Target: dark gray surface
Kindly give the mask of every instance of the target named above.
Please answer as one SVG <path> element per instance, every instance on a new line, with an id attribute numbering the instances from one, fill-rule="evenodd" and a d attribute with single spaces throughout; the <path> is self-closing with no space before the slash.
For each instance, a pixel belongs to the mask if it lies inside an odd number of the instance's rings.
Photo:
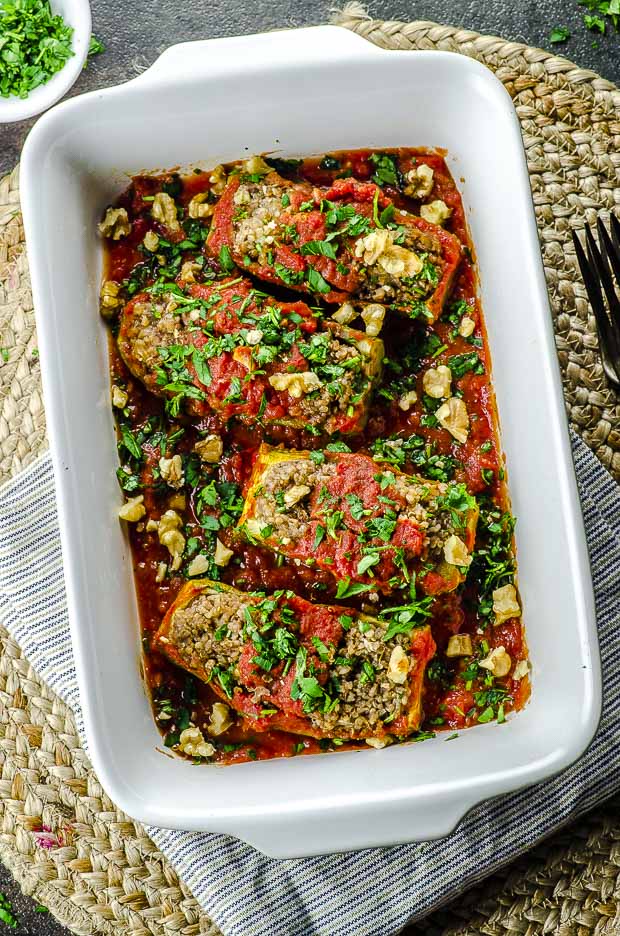
<path id="1" fill-rule="evenodd" d="M 152 62 L 165 47 L 179 41 L 248 33 L 271 29 L 317 24 L 327 21 L 332 3 L 321 0 L 288 0 L 279 3 L 266 0 L 245 3 L 233 0 L 178 0 L 93 0 L 93 30 L 107 48 L 104 53 L 91 60 L 71 93 L 79 93 L 127 80 Z M 368 6 L 373 17 L 388 19 L 428 19 L 462 26 L 555 51 L 615 82 L 620 83 L 620 37 L 615 34 L 599 38 L 586 30 L 582 23 L 583 10 L 572 0 L 518 0 L 507 2 L 500 0 L 408 0 L 377 0 Z M 20 928 L 11 931 L 17 936 L 62 936 L 68 932 L 49 915 L 34 913 L 35 904 L 22 896 L 8 872 L 0 866 L 0 889 L 13 901 Z M 0 126 L 0 175 L 10 170 L 18 160 L 21 147 L 31 122 Z M 551 46 L 547 38 L 554 26 L 566 25 L 572 33 L 571 40 L 560 46 Z"/>
<path id="2" fill-rule="evenodd" d="M 128 80 L 149 64 L 170 44 L 192 39 L 225 36 L 327 22 L 333 4 L 326 0 L 255 0 L 249 3 L 233 0 L 92 0 L 94 33 L 105 43 L 106 51 L 91 60 L 73 89 L 73 94 Z M 614 33 L 600 37 L 589 32 L 582 23 L 583 8 L 573 0 L 416 0 L 375 0 L 368 5 L 373 17 L 388 19 L 427 19 L 458 25 L 556 51 L 620 84 L 620 36 Z M 10 125 L 0 125 L 0 176 L 16 163 L 31 121 Z M 552 47 L 547 37 L 556 25 L 568 26 L 572 34 L 569 42 Z"/>

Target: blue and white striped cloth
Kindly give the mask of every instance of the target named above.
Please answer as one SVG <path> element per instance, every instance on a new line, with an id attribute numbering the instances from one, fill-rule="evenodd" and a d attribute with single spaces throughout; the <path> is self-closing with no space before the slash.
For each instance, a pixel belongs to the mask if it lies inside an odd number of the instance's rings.
<path id="1" fill-rule="evenodd" d="M 419 918 L 526 850 L 542 838 L 620 789 L 620 489 L 579 438 L 573 444 L 592 563 L 604 675 L 604 713 L 596 739 L 579 763 L 536 789 L 516 793 L 477 807 L 448 839 L 428 843 L 300 860 L 278 861 L 268 858 L 241 842 L 222 835 L 187 833 L 151 828 L 149 833 L 211 917 L 227 936 L 390 936 L 412 920 Z M 52 472 L 49 456 L 44 456 L 0 490 L 0 618 L 42 677 L 73 709 L 81 729 L 81 718 L 67 618 Z"/>

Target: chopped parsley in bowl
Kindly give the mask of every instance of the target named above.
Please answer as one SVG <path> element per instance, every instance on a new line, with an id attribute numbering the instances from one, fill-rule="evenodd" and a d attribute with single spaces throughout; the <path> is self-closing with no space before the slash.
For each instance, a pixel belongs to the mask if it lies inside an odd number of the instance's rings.
<path id="1" fill-rule="evenodd" d="M 19 120 L 34 116 L 51 106 L 72 87 L 80 73 L 89 49 L 91 22 L 89 0 L 0 0 L 0 123 Z"/>
<path id="2" fill-rule="evenodd" d="M 74 54 L 72 47 L 73 28 L 66 23 L 61 15 L 52 13 L 48 0 L 0 0 L 0 94 L 4 97 L 17 96 L 23 99 L 34 89 L 45 83 L 62 68 Z"/>

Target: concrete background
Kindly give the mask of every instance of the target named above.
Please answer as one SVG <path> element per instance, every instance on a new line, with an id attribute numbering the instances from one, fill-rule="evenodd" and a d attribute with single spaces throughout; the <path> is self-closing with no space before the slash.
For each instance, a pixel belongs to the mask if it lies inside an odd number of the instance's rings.
<path id="1" fill-rule="evenodd" d="M 125 81 L 153 62 L 160 52 L 173 43 L 194 39 L 244 34 L 271 29 L 320 24 L 327 21 L 333 4 L 322 0 L 197 0 L 92 0 L 93 32 L 105 44 L 105 52 L 91 59 L 71 93 L 78 93 Z M 612 34 L 600 37 L 587 31 L 582 22 L 583 9 L 572 0 L 450 0 L 370 0 L 368 9 L 373 17 L 387 19 L 426 19 L 457 25 L 555 51 L 615 82 L 620 84 L 620 35 Z M 34 903 L 20 894 L 8 871 L 0 866 L 0 888 L 12 902 L 20 923 L 14 936 L 61 936 L 68 933 L 48 914 L 36 913 Z M 32 122 L 0 126 L 0 176 L 10 170 L 18 160 L 21 147 Z M 572 37 L 562 45 L 551 46 L 548 39 L 551 30 L 559 25 L 568 27 Z"/>

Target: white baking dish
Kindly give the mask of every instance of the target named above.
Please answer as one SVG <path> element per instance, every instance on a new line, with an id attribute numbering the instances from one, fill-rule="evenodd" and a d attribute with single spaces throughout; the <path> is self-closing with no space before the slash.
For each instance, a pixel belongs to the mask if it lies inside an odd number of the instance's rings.
<path id="1" fill-rule="evenodd" d="M 509 96 L 491 73 L 472 59 L 447 53 L 382 51 L 338 27 L 321 28 L 194 43 L 168 49 L 148 72 L 128 84 L 75 98 L 45 115 L 31 133 L 24 150 L 21 185 L 44 380 L 47 420 L 56 476 L 68 599 L 89 751 L 100 780 L 112 799 L 132 816 L 155 826 L 231 833 L 275 857 L 296 856 L 445 836 L 475 803 L 555 774 L 581 755 L 596 730 L 601 704 L 600 672 L 589 565 L 571 457 L 545 284 L 519 127 Z M 533 696 L 526 709 L 503 725 L 479 726 L 445 745 L 445 736 L 421 744 L 214 768 L 197 767 L 163 752 L 140 677 L 140 642 L 129 547 L 115 514 L 122 500 L 115 478 L 117 457 L 110 405 L 106 332 L 97 314 L 102 252 L 95 226 L 105 206 L 138 170 L 217 163 L 268 150 L 296 155 L 367 146 L 399 146 L 445 146 L 454 176 L 460 184 L 478 255 L 511 494 L 516 515 L 519 574 L 533 668 Z"/>

